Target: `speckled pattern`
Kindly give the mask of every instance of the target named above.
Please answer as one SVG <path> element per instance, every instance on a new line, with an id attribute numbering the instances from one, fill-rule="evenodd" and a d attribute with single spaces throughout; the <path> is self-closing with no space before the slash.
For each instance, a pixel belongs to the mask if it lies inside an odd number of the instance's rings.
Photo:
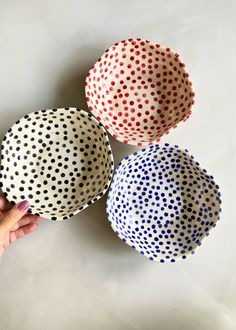
<path id="1" fill-rule="evenodd" d="M 1 182 L 3 192 L 12 203 L 27 199 L 30 203 L 30 211 L 52 220 L 60 220 L 69 218 L 101 198 L 109 187 L 113 171 L 113 157 L 106 131 L 91 114 L 79 109 L 70 108 L 37 111 L 25 116 L 9 129 L 3 140 L 2 147 Z"/>
<path id="2" fill-rule="evenodd" d="M 167 144 L 161 146 L 155 145 L 128 156 L 122 161 L 116 170 L 107 201 L 107 215 L 113 229 L 120 238 L 128 244 L 150 259 L 161 262 L 169 261 L 173 262 L 180 258 L 184 259 L 193 253 L 214 226 L 219 218 L 221 202 L 219 188 L 212 178 L 186 150 L 182 150 L 177 146 L 171 146 Z"/>
<path id="3" fill-rule="evenodd" d="M 112 135 L 121 142 L 141 146 L 146 146 L 156 142 L 172 128 L 176 128 L 178 123 L 190 117 L 194 94 L 188 73 L 186 72 L 185 65 L 177 53 L 166 47 L 148 40 L 138 39 L 129 39 L 116 43 L 108 49 L 90 70 L 86 79 L 86 99 L 90 110 Z"/>

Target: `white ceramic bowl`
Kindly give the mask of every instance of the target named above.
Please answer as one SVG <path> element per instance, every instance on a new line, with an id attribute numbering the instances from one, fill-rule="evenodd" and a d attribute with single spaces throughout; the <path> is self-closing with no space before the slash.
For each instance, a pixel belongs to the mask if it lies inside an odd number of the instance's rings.
<path id="1" fill-rule="evenodd" d="M 91 114 L 79 109 L 71 108 L 38 111 L 25 116 L 14 124 L 8 131 L 3 140 L 2 147 L 1 180 L 1 187 L 6 196 L 13 204 L 25 199 L 29 200 L 31 207 L 30 211 L 52 220 L 60 220 L 69 218 L 93 203 L 103 196 L 109 186 L 113 171 L 113 157 L 106 131 Z"/>
<path id="2" fill-rule="evenodd" d="M 173 262 L 180 258 L 184 259 L 188 256 L 193 254 L 197 248 L 215 225 L 219 218 L 221 202 L 219 188 L 214 181 L 213 177 L 204 170 L 200 166 L 188 152 L 180 149 L 176 146 L 172 147 L 166 144 L 162 146 L 157 145 L 144 149 L 125 158 L 116 169 L 107 200 L 107 215 L 113 229 L 122 240 L 150 259 L 161 262 Z"/>
<path id="3" fill-rule="evenodd" d="M 90 70 L 86 79 L 86 98 L 90 110 L 109 132 L 112 135 L 121 142 L 141 146 L 152 144 L 160 140 L 160 137 L 169 132 L 170 128 L 175 128 L 178 123 L 185 120 L 190 116 L 192 107 L 194 94 L 188 74 L 185 69 L 184 63 L 180 60 L 179 55 L 168 48 L 147 40 L 137 39 L 129 39 L 117 43 L 108 49 Z"/>

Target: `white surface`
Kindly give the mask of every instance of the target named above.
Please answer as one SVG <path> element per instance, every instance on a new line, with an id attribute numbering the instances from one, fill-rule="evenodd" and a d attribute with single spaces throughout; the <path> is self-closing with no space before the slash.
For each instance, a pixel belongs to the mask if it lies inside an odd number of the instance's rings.
<path id="1" fill-rule="evenodd" d="M 128 247 L 117 238 L 107 222 L 104 209 L 105 198 L 69 221 L 57 223 L 45 221 L 35 234 L 19 241 L 9 248 L 0 267 L 0 329 L 9 330 L 64 330 L 117 329 L 164 330 L 236 330 L 236 256 L 235 241 L 236 225 L 234 208 L 235 200 L 236 137 L 235 128 L 234 91 L 236 84 L 235 45 L 236 24 L 235 16 L 236 6 L 235 1 L 160 1 L 126 0 L 122 1 L 100 0 L 71 0 L 11 1 L 1 0 L 0 6 L 0 130 L 2 135 L 11 124 L 25 113 L 40 109 L 63 106 L 76 106 L 85 108 L 83 85 L 85 73 L 106 48 L 121 39 L 138 36 L 164 44 L 178 51 L 187 65 L 196 94 L 196 104 L 192 118 L 163 140 L 189 148 L 199 162 L 213 174 L 221 187 L 223 199 L 223 209 L 222 220 L 194 256 L 186 261 L 170 264 L 153 263 Z M 135 149 L 111 139 L 116 162 Z"/>

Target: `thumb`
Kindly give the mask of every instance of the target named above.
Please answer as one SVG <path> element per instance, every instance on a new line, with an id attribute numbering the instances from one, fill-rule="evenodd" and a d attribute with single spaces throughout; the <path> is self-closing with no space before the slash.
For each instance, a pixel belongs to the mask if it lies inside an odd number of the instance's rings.
<path id="1" fill-rule="evenodd" d="M 29 202 L 25 200 L 19 203 L 9 210 L 4 213 L 0 220 L 0 228 L 3 232 L 7 232 L 10 231 L 13 226 L 24 216 L 27 211 L 29 207 Z"/>

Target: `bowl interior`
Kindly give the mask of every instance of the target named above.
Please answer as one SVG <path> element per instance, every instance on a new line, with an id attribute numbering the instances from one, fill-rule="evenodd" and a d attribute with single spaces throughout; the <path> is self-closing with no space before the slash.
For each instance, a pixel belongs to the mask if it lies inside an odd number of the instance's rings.
<path id="1" fill-rule="evenodd" d="M 65 219 L 75 214 L 102 196 L 107 188 L 111 177 L 113 165 L 112 157 L 106 132 L 101 126 L 91 115 L 82 110 L 70 108 L 71 109 L 57 109 L 35 112 L 25 116 L 12 127 L 5 136 L 2 147 L 2 167 L 1 174 L 2 188 L 12 202 L 26 199 L 30 200 L 31 211 L 54 220 Z"/>
<path id="2" fill-rule="evenodd" d="M 112 135 L 122 142 L 137 145 L 147 145 L 156 141 L 171 128 L 190 115 L 191 108 L 194 94 L 187 74 L 185 70 L 185 66 L 181 61 L 178 55 L 169 49 L 149 41 L 138 39 L 135 40 L 131 39 L 120 42 L 109 48 L 90 71 L 86 80 L 86 95 L 88 104 L 90 109 Z"/>
<path id="3" fill-rule="evenodd" d="M 188 152 L 168 145 L 161 147 L 157 145 L 133 154 L 122 161 L 115 173 L 108 198 L 107 207 L 108 218 L 114 230 L 120 238 L 150 259 L 163 262 L 168 261 L 174 261 L 179 258 L 184 258 L 188 255 L 193 253 L 214 226 L 219 217 L 221 203 L 219 190 L 212 177 L 204 171 Z"/>

